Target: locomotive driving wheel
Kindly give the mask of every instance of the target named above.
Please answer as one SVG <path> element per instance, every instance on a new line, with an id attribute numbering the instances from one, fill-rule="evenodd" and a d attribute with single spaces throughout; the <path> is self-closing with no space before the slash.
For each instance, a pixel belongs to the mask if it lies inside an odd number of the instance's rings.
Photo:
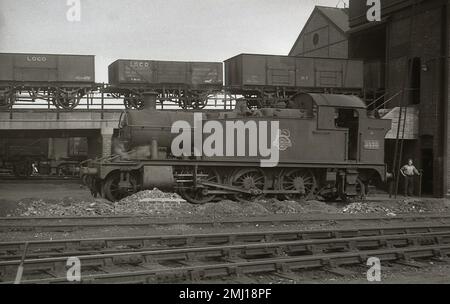
<path id="1" fill-rule="evenodd" d="M 299 193 L 289 193 L 283 194 L 284 198 L 288 200 L 296 200 L 305 197 L 309 197 L 314 194 L 314 192 L 317 186 L 316 179 L 312 171 L 305 169 L 294 169 L 290 170 L 286 170 L 281 173 L 279 179 L 279 189 L 287 191 L 295 191 Z"/>
<path id="2" fill-rule="evenodd" d="M 205 204 L 212 201 L 217 197 L 213 194 L 207 194 L 204 187 L 200 187 L 194 188 L 193 185 L 189 185 L 189 187 L 182 188 L 180 191 L 181 196 L 185 199 L 191 203 L 196 204 Z M 221 183 L 220 177 L 216 170 L 209 168 L 199 168 L 197 171 L 197 183 L 206 182 Z M 186 169 L 181 171 L 177 173 L 183 179 L 185 175 L 186 177 L 193 178 L 194 174 L 192 169 Z"/>
<path id="3" fill-rule="evenodd" d="M 109 175 L 103 185 L 102 190 L 102 196 L 107 199 L 113 202 L 118 201 L 132 194 L 137 192 L 138 188 L 138 182 L 136 176 L 130 173 L 129 182 L 131 186 L 125 189 L 120 187 L 121 177 L 121 172 L 116 172 Z"/>
<path id="4" fill-rule="evenodd" d="M 245 190 L 250 190 L 251 194 L 243 193 L 238 193 L 234 195 L 234 198 L 240 201 L 247 201 L 256 198 L 260 198 L 265 195 L 261 192 L 267 188 L 266 176 L 263 171 L 259 169 L 242 169 L 235 172 L 232 176 L 230 182 L 232 186 L 238 187 Z"/>

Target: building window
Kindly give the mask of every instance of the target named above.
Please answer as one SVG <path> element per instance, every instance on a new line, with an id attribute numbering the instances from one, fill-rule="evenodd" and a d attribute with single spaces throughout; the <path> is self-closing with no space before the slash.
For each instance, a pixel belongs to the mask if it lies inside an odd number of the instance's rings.
<path id="1" fill-rule="evenodd" d="M 313 42 L 314 46 L 318 45 L 319 41 L 319 34 L 315 33 L 313 36 Z"/>

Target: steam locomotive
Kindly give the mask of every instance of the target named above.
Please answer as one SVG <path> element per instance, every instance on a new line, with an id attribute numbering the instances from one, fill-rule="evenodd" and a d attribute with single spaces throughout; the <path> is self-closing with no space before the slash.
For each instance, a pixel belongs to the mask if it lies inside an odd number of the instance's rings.
<path id="1" fill-rule="evenodd" d="M 326 199 L 349 199 L 366 194 L 369 181 L 373 179 L 384 181 L 388 178 L 384 161 L 384 138 L 390 127 L 390 120 L 369 117 L 364 102 L 357 96 L 314 93 L 300 93 L 284 106 L 249 110 L 245 102 L 237 105 L 233 112 L 160 111 L 156 109 L 157 92 L 144 94 L 146 107 L 142 110 L 128 110 L 124 112 L 119 123 L 120 133 L 113 157 L 92 161 L 81 170 L 93 194 L 102 196 L 111 201 L 116 201 L 140 190 L 157 188 L 179 192 L 190 203 L 201 204 L 228 197 L 239 200 L 248 200 L 265 196 L 282 197 L 286 199 L 320 196 Z"/>
<path id="2" fill-rule="evenodd" d="M 143 60 L 119 60 L 109 65 L 109 85 L 101 91 L 123 99 L 127 109 L 120 119 L 120 134 L 116 143 L 113 156 L 89 161 L 82 169 L 82 178 L 89 186 L 93 194 L 115 201 L 140 190 L 157 187 L 178 192 L 190 202 L 200 204 L 227 197 L 244 200 L 265 196 L 273 196 L 294 199 L 319 195 L 324 199 L 349 198 L 366 195 L 368 182 L 373 179 L 384 181 L 387 175 L 384 160 L 384 137 L 390 127 L 390 121 L 368 116 L 365 104 L 360 98 L 363 87 L 363 62 L 358 60 L 241 54 L 222 63 L 206 62 L 178 62 Z M 28 92 L 32 100 L 43 98 L 52 102 L 57 108 L 73 109 L 89 90 L 95 90 L 93 56 L 10 54 L 0 54 L 0 106 L 11 108 L 18 93 Z M 233 94 L 237 102 L 235 110 L 230 112 L 201 111 L 212 94 Z M 156 105 L 167 101 L 178 103 L 183 108 L 197 111 L 158 111 Z"/>

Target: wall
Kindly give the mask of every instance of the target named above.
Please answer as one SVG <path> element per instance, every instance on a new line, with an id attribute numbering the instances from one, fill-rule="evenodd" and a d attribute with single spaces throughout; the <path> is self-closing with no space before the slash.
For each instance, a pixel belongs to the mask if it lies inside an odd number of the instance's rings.
<path id="1" fill-rule="evenodd" d="M 395 98 L 389 103 L 388 107 L 393 107 L 402 104 L 414 104 L 414 94 L 420 93 L 419 116 L 419 138 L 417 144 L 415 157 L 420 167 L 422 164 L 422 149 L 425 149 L 425 143 L 420 139 L 427 136 L 427 146 L 431 144 L 433 151 L 433 194 L 440 195 L 447 191 L 443 189 L 442 152 L 443 135 L 442 130 L 443 114 L 443 89 L 441 81 L 443 77 L 442 44 L 444 34 L 442 27 L 444 21 L 441 7 L 434 7 L 431 2 L 417 10 L 418 14 L 411 21 L 410 17 L 411 9 L 400 11 L 392 15 L 388 26 L 387 55 L 387 90 L 388 96 L 392 96 L 406 87 L 407 91 Z M 416 57 L 416 67 L 412 68 L 410 60 Z M 410 79 L 414 77 L 420 77 L 420 85 Z M 416 92 L 416 85 L 421 90 Z M 410 35 L 411 25 L 413 30 Z"/>
<path id="2" fill-rule="evenodd" d="M 303 29 L 299 37 L 289 55 L 293 56 L 316 57 L 348 58 L 348 41 L 346 36 L 340 31 L 326 18 L 316 9 L 313 12 L 309 20 Z"/>
<path id="3" fill-rule="evenodd" d="M 450 187 L 450 165 L 450 156 L 443 148 L 450 150 L 449 137 L 450 132 L 444 133 L 445 129 L 448 125 L 446 117 L 447 101 L 447 85 L 443 82 L 446 65 L 446 58 L 445 47 L 447 42 L 446 13 L 443 5 L 447 2 L 438 0 L 418 1 L 420 5 L 415 12 L 415 17 L 411 19 L 412 10 L 410 5 L 411 1 L 399 0 L 382 1 L 382 17 L 384 22 L 370 26 L 365 18 L 366 2 L 353 0 L 350 3 L 350 24 L 353 32 L 350 36 L 350 58 L 360 57 L 367 59 L 379 58 L 385 60 L 386 92 L 388 98 L 399 92 L 406 86 L 406 93 L 393 99 L 387 104 L 388 109 L 404 104 L 411 104 L 418 103 L 419 115 L 419 131 L 417 140 L 408 142 L 408 152 L 404 154 L 403 162 L 406 161 L 407 154 L 415 159 L 419 167 L 428 162 L 426 158 L 432 148 L 432 165 L 426 167 L 432 172 L 433 186 L 432 192 L 436 196 L 443 196 Z M 414 60 L 416 67 L 410 71 L 410 60 Z M 410 90 L 416 87 L 421 90 Z M 413 31 L 410 35 L 411 24 Z"/>

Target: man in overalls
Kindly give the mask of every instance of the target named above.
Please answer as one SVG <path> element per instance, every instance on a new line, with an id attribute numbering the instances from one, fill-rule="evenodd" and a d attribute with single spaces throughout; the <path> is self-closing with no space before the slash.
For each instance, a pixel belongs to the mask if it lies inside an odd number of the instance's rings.
<path id="1" fill-rule="evenodd" d="M 420 175 L 419 171 L 416 168 L 413 164 L 413 160 L 409 159 L 407 164 L 403 166 L 400 170 L 401 173 L 404 177 L 405 182 L 404 185 L 404 190 L 405 196 L 413 196 L 414 188 L 414 176 L 416 175 Z"/>

